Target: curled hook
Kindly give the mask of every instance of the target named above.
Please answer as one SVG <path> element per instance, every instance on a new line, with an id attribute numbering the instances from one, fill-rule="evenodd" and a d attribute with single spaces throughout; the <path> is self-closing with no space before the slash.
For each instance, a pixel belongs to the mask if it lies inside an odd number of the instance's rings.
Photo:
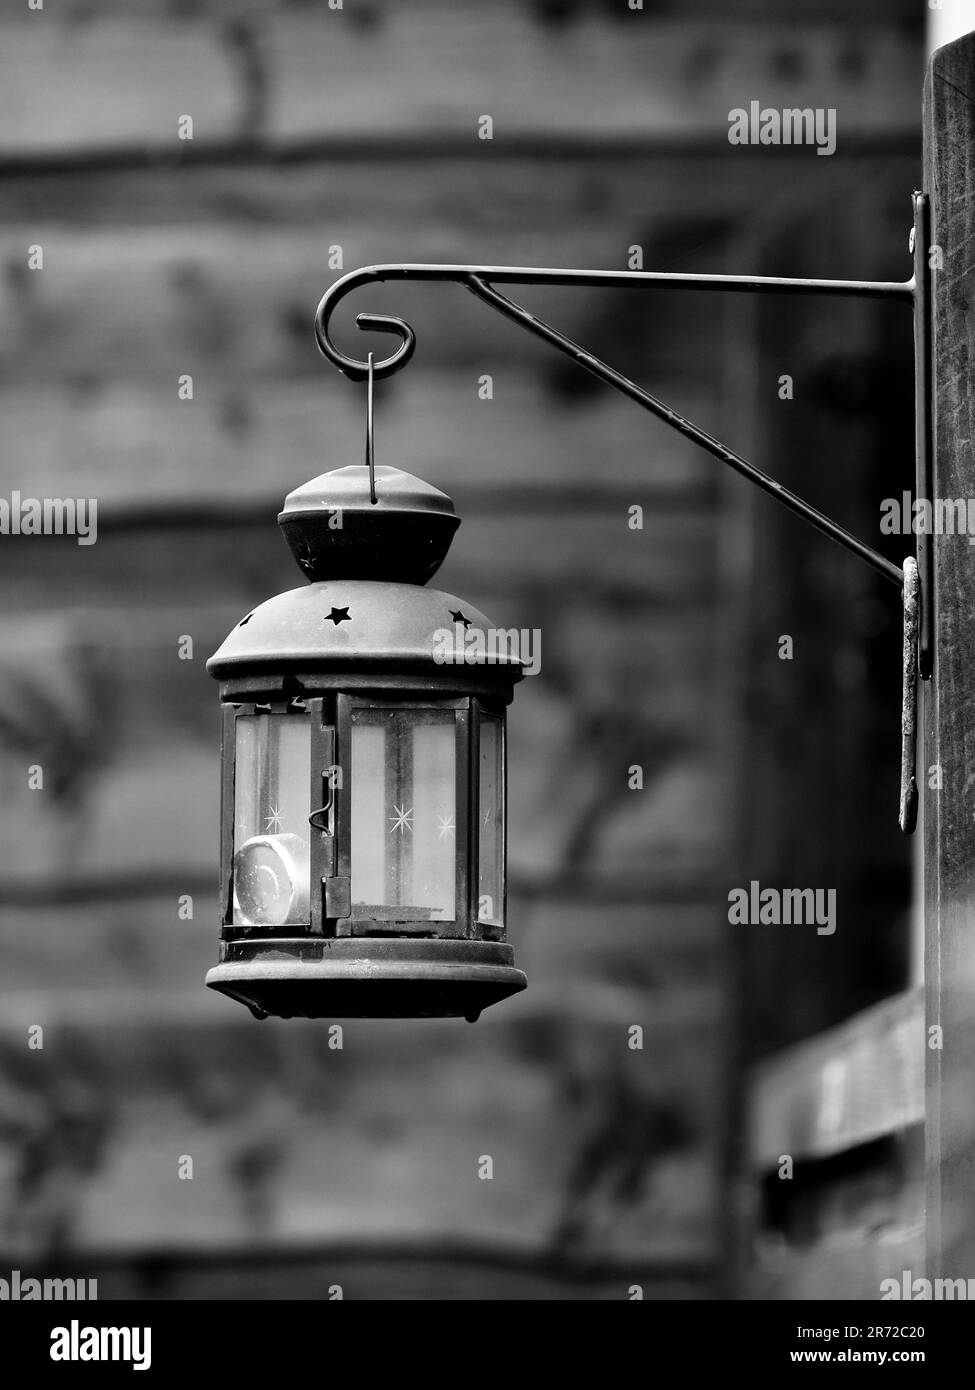
<path id="1" fill-rule="evenodd" d="M 347 356 L 336 347 L 329 334 L 329 322 L 331 315 L 341 298 L 358 284 L 364 282 L 361 276 L 353 274 L 337 282 L 323 297 L 318 306 L 315 318 L 316 339 L 320 351 L 352 381 L 366 381 L 370 374 L 370 364 Z M 366 313 L 359 313 L 354 321 L 361 330 L 387 333 L 400 337 L 400 346 L 392 355 L 374 363 L 371 369 L 374 379 L 384 379 L 409 363 L 416 346 L 415 333 L 409 324 L 394 316 Z"/>

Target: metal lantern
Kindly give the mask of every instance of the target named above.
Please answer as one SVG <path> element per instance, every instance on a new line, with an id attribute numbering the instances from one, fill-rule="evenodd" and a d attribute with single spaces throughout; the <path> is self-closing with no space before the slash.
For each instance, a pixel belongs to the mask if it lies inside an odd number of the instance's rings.
<path id="1" fill-rule="evenodd" d="M 526 987 L 505 939 L 505 712 L 523 665 L 482 613 L 459 598 L 424 586 L 440 566 L 459 522 L 449 496 L 396 468 L 360 466 L 335 469 L 289 494 L 278 520 L 309 585 L 271 598 L 241 620 L 207 665 L 219 682 L 223 709 L 220 962 L 206 976 L 207 985 L 247 1005 L 256 1017 L 477 1017 L 482 1009 Z"/>

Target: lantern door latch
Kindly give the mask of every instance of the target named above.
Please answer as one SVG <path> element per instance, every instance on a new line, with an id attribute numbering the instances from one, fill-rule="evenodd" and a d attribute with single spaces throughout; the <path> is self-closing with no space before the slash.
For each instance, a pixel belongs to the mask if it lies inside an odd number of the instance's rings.
<path id="1" fill-rule="evenodd" d="M 325 899 L 325 914 L 326 918 L 335 920 L 349 918 L 351 914 L 351 902 L 350 879 L 346 876 L 333 876 L 323 879 Z"/>

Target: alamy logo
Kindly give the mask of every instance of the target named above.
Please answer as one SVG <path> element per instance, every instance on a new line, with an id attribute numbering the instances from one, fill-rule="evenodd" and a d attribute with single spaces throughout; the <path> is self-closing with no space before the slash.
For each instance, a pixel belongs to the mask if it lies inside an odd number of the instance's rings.
<path id="1" fill-rule="evenodd" d="M 97 1279 L 49 1278 L 22 1277 L 21 1271 L 16 1269 L 11 1272 L 9 1279 L 0 1278 L 0 1301 L 30 1301 L 34 1300 L 67 1301 L 97 1301 Z"/>
<path id="2" fill-rule="evenodd" d="M 815 145 L 817 155 L 833 155 L 836 149 L 836 108 L 762 108 L 759 101 L 752 99 L 748 109 L 736 108 L 729 112 L 729 144 L 738 145 Z"/>
<path id="3" fill-rule="evenodd" d="M 734 925 L 817 925 L 817 935 L 832 935 L 836 928 L 836 889 L 794 889 L 761 888 L 759 881 L 752 880 L 748 888 L 735 888 L 728 893 L 729 908 L 728 921 Z"/>
<path id="4" fill-rule="evenodd" d="M 540 669 L 541 632 L 537 629 L 477 629 L 469 626 L 470 620 L 462 620 L 455 623 L 453 630 L 447 628 L 437 629 L 433 634 L 433 659 L 436 664 L 487 665 L 520 661 L 525 675 L 536 675 Z"/>
<path id="5" fill-rule="evenodd" d="M 81 1326 L 78 1320 L 72 1320 L 68 1327 L 58 1326 L 51 1330 L 50 1359 L 54 1361 L 131 1361 L 136 1372 L 151 1368 L 151 1328 Z"/>
<path id="6" fill-rule="evenodd" d="M 886 535 L 956 535 L 968 535 L 970 544 L 975 544 L 975 498 L 913 498 L 909 491 L 904 491 L 900 498 L 885 498 L 880 505 L 880 532 Z"/>
<path id="7" fill-rule="evenodd" d="M 911 1270 L 903 1270 L 900 1279 L 893 1277 L 883 1279 L 880 1284 L 881 1300 L 936 1301 L 975 1300 L 975 1278 L 963 1279 L 937 1278 L 932 1280 L 922 1277 L 913 1277 Z"/>
<path id="8" fill-rule="evenodd" d="M 93 498 L 42 498 L 23 497 L 19 491 L 13 491 L 9 499 L 0 497 L 0 535 L 75 535 L 80 545 L 93 545 L 97 539 L 97 500 Z"/>

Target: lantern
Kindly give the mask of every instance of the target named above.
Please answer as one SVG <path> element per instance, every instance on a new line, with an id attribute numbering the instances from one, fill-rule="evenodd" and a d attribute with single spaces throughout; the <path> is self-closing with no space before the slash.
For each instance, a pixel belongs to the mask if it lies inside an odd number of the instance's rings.
<path id="1" fill-rule="evenodd" d="M 349 466 L 325 474 L 288 495 L 278 523 L 309 585 L 271 598 L 241 620 L 207 665 L 219 682 L 223 709 L 220 963 L 208 972 L 206 983 L 265 1017 L 477 1017 L 482 1009 L 526 987 L 505 939 L 505 712 L 523 664 L 484 615 L 461 599 L 425 586 L 446 554 L 459 520 L 447 495 L 394 467 Z"/>

